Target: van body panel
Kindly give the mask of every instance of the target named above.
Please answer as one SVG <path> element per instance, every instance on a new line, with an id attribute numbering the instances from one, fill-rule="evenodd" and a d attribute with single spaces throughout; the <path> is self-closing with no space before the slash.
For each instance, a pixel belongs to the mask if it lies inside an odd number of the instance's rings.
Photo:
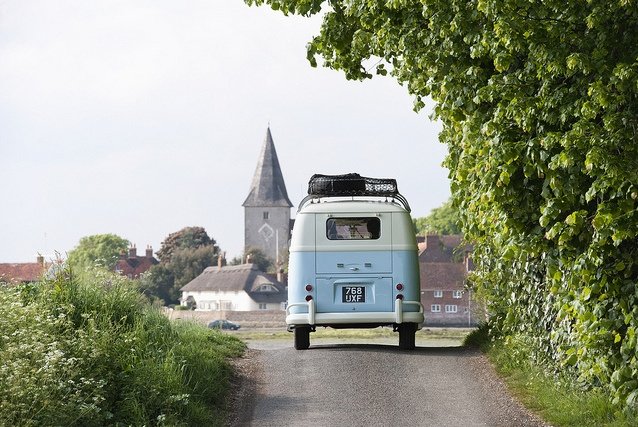
<path id="1" fill-rule="evenodd" d="M 392 247 L 393 251 L 401 250 L 418 252 L 415 232 L 411 216 L 406 212 L 399 212 L 397 213 L 393 213 L 391 217 L 393 234 Z"/>
<path id="2" fill-rule="evenodd" d="M 288 292 L 288 304 L 296 302 L 305 302 L 305 298 L 308 293 L 305 289 L 306 284 L 310 284 L 314 287 L 316 285 L 315 262 L 315 253 L 306 251 L 290 252 L 289 261 Z M 291 313 L 306 313 L 308 312 L 306 307 L 290 307 Z"/>
<path id="3" fill-rule="evenodd" d="M 420 281 L 417 245 L 410 215 L 396 205 L 374 202 L 360 202 L 340 201 L 309 205 L 297 215 L 290 247 L 288 288 L 289 304 L 305 303 L 307 295 L 314 299 L 318 317 L 322 313 L 360 313 L 364 311 L 382 313 L 394 310 L 394 301 L 400 293 L 406 301 L 420 301 Z M 329 240 L 326 231 L 326 221 L 331 218 L 363 218 L 375 216 L 381 219 L 381 229 L 379 239 L 343 240 Z M 365 302 L 344 302 L 343 291 L 345 285 L 365 288 Z M 291 314 L 309 313 L 306 307 L 297 305 L 289 309 Z M 406 305 L 403 311 L 418 314 L 418 305 Z M 398 283 L 405 285 L 401 291 L 395 289 Z M 368 322 L 373 316 L 359 316 Z M 312 285 L 312 291 L 306 291 L 306 285 Z M 293 317 L 289 316 L 287 320 L 290 325 Z"/>
<path id="4" fill-rule="evenodd" d="M 317 278 L 317 304 L 316 308 L 318 313 L 333 312 L 388 312 L 393 310 L 392 287 L 392 279 L 388 277 L 373 277 L 359 276 L 353 277 L 345 277 Z M 352 289 L 361 290 L 364 292 L 354 292 L 349 295 L 347 291 Z M 358 300 L 357 297 L 364 297 Z"/>
<path id="5" fill-rule="evenodd" d="M 403 289 L 400 293 L 404 295 L 406 301 L 420 301 L 420 275 L 418 259 L 418 251 L 415 249 L 409 250 L 393 251 L 392 257 L 393 259 L 393 281 L 395 285 L 399 283 L 404 285 Z M 420 311 L 417 306 L 406 306 L 403 311 L 410 312 Z M 394 289 L 394 297 L 400 292 Z"/>
<path id="6" fill-rule="evenodd" d="M 392 255 L 391 251 L 340 251 L 322 252 L 316 251 L 316 274 L 346 274 L 355 276 L 363 274 L 378 274 L 382 273 L 389 274 L 393 272 L 392 263 Z"/>
<path id="7" fill-rule="evenodd" d="M 307 251 L 314 252 L 316 249 L 315 226 L 315 215 L 310 213 L 298 213 L 295 219 L 294 225 L 293 227 L 291 241 L 289 250 L 291 254 L 297 252 Z"/>

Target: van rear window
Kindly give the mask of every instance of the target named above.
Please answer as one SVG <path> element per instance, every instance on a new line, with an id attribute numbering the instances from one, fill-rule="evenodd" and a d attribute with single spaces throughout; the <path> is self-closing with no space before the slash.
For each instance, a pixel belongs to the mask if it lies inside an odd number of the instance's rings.
<path id="1" fill-rule="evenodd" d="M 349 217 L 347 218 L 329 218 L 326 222 L 326 235 L 329 240 L 352 240 L 375 239 L 379 239 L 381 226 L 379 217 Z"/>

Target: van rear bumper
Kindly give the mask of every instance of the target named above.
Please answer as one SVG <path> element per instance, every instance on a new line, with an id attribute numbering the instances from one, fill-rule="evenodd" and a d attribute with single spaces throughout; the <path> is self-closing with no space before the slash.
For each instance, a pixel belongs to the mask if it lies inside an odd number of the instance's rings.
<path id="1" fill-rule="evenodd" d="M 399 299 L 395 299 L 395 308 L 393 312 L 340 312 L 318 313 L 316 311 L 315 301 L 311 300 L 307 302 L 289 304 L 286 309 L 286 325 L 291 326 L 307 325 L 314 326 L 324 326 L 354 324 L 365 324 L 381 326 L 385 325 L 407 323 L 415 323 L 421 326 L 424 321 L 424 313 L 422 304 L 417 301 L 406 301 Z M 308 312 L 293 314 L 289 312 L 292 307 L 305 307 Z M 403 310 L 405 305 L 418 306 L 419 312 L 407 312 Z"/>

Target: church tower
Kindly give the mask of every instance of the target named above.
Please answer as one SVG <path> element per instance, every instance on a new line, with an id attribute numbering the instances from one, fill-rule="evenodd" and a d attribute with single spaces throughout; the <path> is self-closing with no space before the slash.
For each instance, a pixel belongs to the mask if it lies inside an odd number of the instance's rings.
<path id="1" fill-rule="evenodd" d="M 290 210 L 293 205 L 289 200 L 270 129 L 268 127 L 248 196 L 243 204 L 245 219 L 245 249 L 252 247 L 261 249 L 270 258 L 276 262 L 281 261 L 287 256 L 290 230 Z"/>

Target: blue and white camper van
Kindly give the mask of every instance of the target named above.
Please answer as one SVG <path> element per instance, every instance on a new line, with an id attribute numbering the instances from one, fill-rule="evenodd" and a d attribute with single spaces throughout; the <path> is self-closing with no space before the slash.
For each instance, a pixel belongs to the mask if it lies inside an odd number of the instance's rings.
<path id="1" fill-rule="evenodd" d="M 399 334 L 399 348 L 412 350 L 415 346 L 415 333 L 422 325 L 424 318 L 420 295 L 419 268 L 416 240 L 407 200 L 399 193 L 395 179 L 380 179 L 363 177 L 357 174 L 341 175 L 313 175 L 309 183 L 308 195 L 301 202 L 295 219 L 290 248 L 288 287 L 287 326 L 289 331 L 294 331 L 295 349 L 307 349 L 310 344 L 310 334 L 319 326 L 337 328 L 372 328 L 391 325 Z"/>

